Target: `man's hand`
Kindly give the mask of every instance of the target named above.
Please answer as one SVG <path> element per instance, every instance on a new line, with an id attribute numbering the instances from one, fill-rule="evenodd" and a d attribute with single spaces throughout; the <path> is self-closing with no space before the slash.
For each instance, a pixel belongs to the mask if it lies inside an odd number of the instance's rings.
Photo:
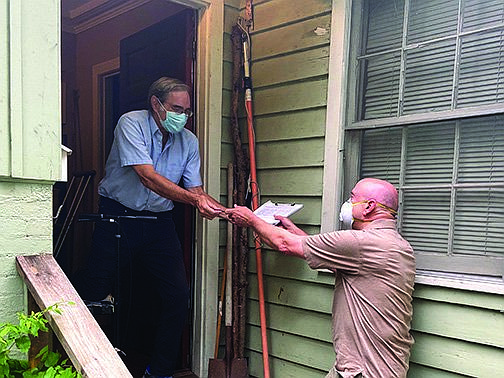
<path id="1" fill-rule="evenodd" d="M 221 206 L 220 204 L 216 204 L 208 195 L 202 194 L 196 199 L 195 204 L 200 214 L 203 218 L 211 220 L 218 216 L 222 216 L 225 212 L 225 207 Z"/>
<path id="2" fill-rule="evenodd" d="M 230 221 L 234 224 L 240 227 L 251 227 L 251 221 L 255 216 L 251 210 L 246 207 L 242 206 L 235 205 L 233 209 L 226 209 L 225 213 Z"/>
<path id="3" fill-rule="evenodd" d="M 278 215 L 275 215 L 275 219 L 279 220 L 280 222 L 277 227 L 280 227 L 295 235 L 306 236 L 307 234 L 302 230 L 295 225 L 289 218 Z"/>

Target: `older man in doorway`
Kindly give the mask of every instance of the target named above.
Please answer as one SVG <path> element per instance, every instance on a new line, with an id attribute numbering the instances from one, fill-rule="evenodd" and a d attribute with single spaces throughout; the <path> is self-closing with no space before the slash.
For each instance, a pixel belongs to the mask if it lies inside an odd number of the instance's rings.
<path id="1" fill-rule="evenodd" d="M 406 377 L 413 338 L 410 334 L 410 326 L 412 315 L 412 296 L 415 273 L 415 260 L 411 246 L 396 230 L 396 217 L 398 206 L 398 194 L 393 185 L 386 181 L 367 177 L 356 184 L 349 199 L 341 208 L 340 219 L 348 230 L 338 231 L 309 236 L 285 217 L 277 217 L 283 227 L 275 227 L 258 218 L 247 207 L 237 207 L 225 211 L 230 220 L 239 226 L 251 228 L 269 246 L 285 254 L 304 259 L 312 269 L 329 269 L 336 273 L 333 303 L 333 342 L 337 360 L 326 378 L 345 377 L 380 378 Z"/>
<path id="2" fill-rule="evenodd" d="M 116 226 L 112 223 L 97 222 L 93 233 L 92 252 L 86 268 L 75 277 L 75 285 L 83 299 L 100 301 L 112 292 L 117 275 L 117 264 L 131 263 L 133 257 L 137 256 L 153 278 L 162 303 L 159 325 L 155 336 L 152 360 L 143 377 L 158 378 L 170 378 L 177 365 L 181 339 L 189 305 L 189 288 L 186 279 L 182 248 L 177 235 L 172 217 L 173 200 L 195 206 L 203 218 L 212 219 L 222 214 L 225 208 L 203 190 L 200 174 L 200 161 L 198 141 L 195 135 L 184 127 L 191 114 L 189 87 L 178 80 L 162 76 L 150 86 L 148 97 L 149 109 L 129 112 L 121 116 L 114 133 L 114 140 L 106 165 L 106 173 L 99 185 L 99 212 L 110 217 L 121 217 L 121 249 L 117 252 Z"/>

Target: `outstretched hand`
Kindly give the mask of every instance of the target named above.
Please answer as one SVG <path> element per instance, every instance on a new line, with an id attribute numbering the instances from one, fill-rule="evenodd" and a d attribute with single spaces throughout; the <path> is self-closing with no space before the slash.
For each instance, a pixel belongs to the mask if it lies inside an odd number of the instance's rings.
<path id="1" fill-rule="evenodd" d="M 230 221 L 234 224 L 240 227 L 250 227 L 252 218 L 256 217 L 250 209 L 246 207 L 242 206 L 234 205 L 234 208 L 226 209 L 225 213 Z"/>

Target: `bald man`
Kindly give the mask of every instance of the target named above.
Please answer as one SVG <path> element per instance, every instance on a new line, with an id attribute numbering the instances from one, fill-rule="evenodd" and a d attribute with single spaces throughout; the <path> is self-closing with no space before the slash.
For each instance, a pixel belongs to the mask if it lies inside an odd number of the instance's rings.
<path id="1" fill-rule="evenodd" d="M 413 338 L 409 333 L 412 314 L 412 296 L 415 273 L 415 262 L 412 247 L 397 231 L 395 219 L 398 207 L 398 194 L 393 185 L 386 181 L 372 178 L 367 178 L 358 182 L 352 190 L 350 198 L 341 206 L 340 219 L 348 230 L 338 231 L 309 236 L 286 218 L 278 217 L 282 227 L 275 227 L 256 217 L 246 206 L 225 210 L 231 222 L 243 227 L 251 227 L 267 245 L 285 254 L 304 259 L 312 269 L 328 269 L 336 273 L 333 303 L 333 342 L 337 360 L 326 378 L 337 378 L 371 377 L 376 378 L 406 377 Z"/>

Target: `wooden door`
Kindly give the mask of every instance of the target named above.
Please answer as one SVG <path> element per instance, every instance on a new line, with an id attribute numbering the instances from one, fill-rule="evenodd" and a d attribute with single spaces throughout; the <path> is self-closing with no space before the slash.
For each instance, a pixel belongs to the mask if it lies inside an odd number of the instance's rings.
<path id="1" fill-rule="evenodd" d="M 120 44 L 120 104 L 121 114 L 133 110 L 148 109 L 147 93 L 150 85 L 160 77 L 165 76 L 180 79 L 193 89 L 194 47 L 196 12 L 191 9 L 186 9 L 169 18 L 147 28 L 122 40 Z M 130 304 L 125 320 L 127 324 L 130 339 L 126 344 L 133 344 L 148 352 L 152 342 L 151 338 L 155 330 L 155 315 L 160 308 L 158 304 L 159 300 L 152 292 L 149 280 L 148 274 L 140 269 L 132 275 L 133 283 L 126 283 L 131 286 L 130 297 L 126 299 Z M 184 257 L 188 282 L 192 282 L 193 219 L 195 210 L 190 206 L 176 203 L 173 214 L 178 233 L 184 252 Z M 189 367 L 190 362 L 189 349 L 191 324 L 189 316 L 182 344 L 181 363 L 181 368 Z M 193 126 L 191 118 L 186 127 L 192 130 Z M 191 101 L 194 105 L 194 95 Z"/>

